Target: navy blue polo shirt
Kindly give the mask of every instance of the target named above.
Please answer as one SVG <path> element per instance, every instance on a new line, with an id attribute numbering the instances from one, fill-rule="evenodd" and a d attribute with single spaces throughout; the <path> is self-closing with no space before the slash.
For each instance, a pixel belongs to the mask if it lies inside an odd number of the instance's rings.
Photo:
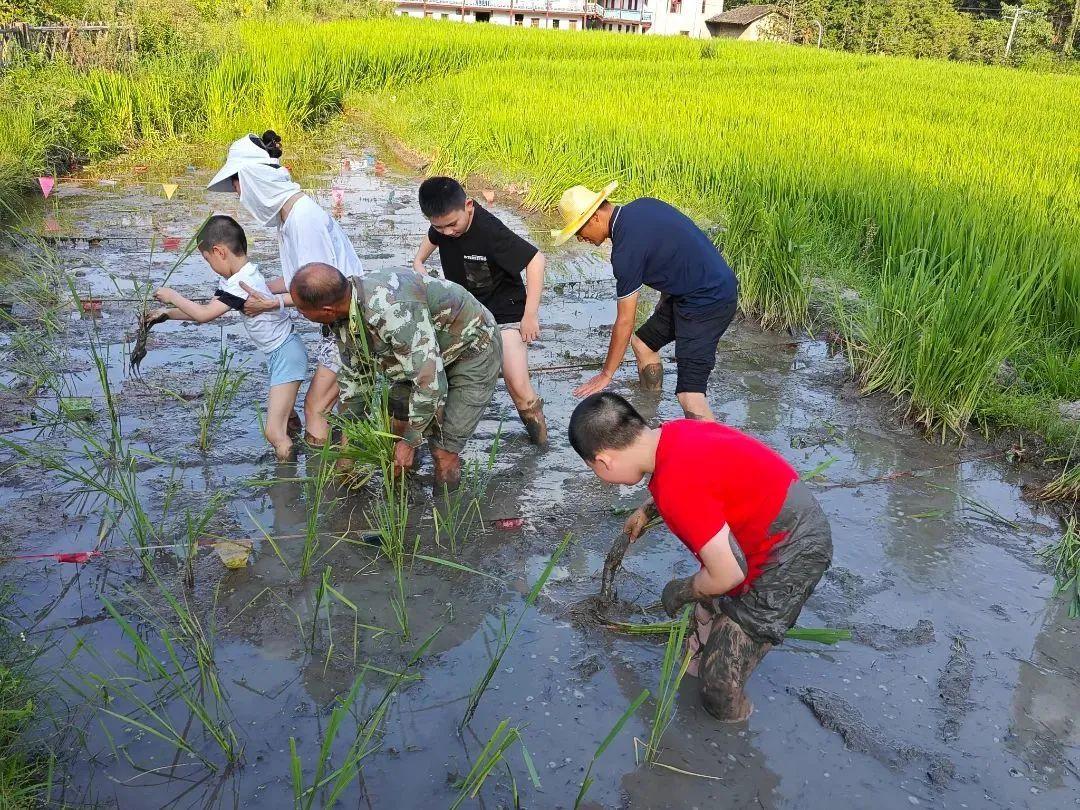
<path id="1" fill-rule="evenodd" d="M 738 280 L 718 250 L 690 218 L 668 204 L 654 198 L 640 198 L 618 208 L 613 216 L 611 227 L 612 254 L 611 258 L 619 299 L 632 294 L 645 285 L 671 296 L 681 313 L 693 313 L 736 302 Z"/>

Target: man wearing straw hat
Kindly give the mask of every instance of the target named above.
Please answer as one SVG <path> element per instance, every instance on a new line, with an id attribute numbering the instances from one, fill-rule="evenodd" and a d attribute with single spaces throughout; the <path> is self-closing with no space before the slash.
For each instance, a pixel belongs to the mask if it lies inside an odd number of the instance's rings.
<path id="1" fill-rule="evenodd" d="M 714 419 L 706 399 L 707 380 L 714 366 L 717 344 L 735 315 L 738 285 L 734 273 L 705 233 L 677 209 L 657 199 L 641 198 L 617 207 L 607 199 L 618 185 L 613 182 L 598 193 L 579 185 L 565 191 L 558 205 L 565 224 L 563 230 L 551 232 L 558 246 L 576 235 L 578 239 L 600 247 L 608 238 L 612 241 L 611 260 L 619 303 L 607 354 L 600 373 L 574 391 L 575 396 L 583 397 L 606 389 L 623 359 L 629 343 L 637 360 L 639 379 L 646 390 L 662 390 L 663 373 L 659 350 L 674 341 L 677 372 L 676 395 L 687 418 Z M 647 321 L 634 333 L 637 302 L 642 285 L 660 291 L 661 298 Z"/>

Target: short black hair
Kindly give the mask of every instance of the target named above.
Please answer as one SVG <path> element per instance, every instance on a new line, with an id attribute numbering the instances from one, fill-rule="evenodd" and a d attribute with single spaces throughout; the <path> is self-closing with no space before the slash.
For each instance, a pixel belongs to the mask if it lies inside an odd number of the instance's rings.
<path id="1" fill-rule="evenodd" d="M 245 232 L 236 220 L 226 215 L 215 215 L 208 218 L 197 234 L 197 246 L 200 251 L 207 252 L 217 245 L 223 245 L 232 253 L 239 257 L 247 256 L 247 241 Z"/>
<path id="2" fill-rule="evenodd" d="M 618 395 L 608 392 L 601 392 L 586 397 L 573 411 L 569 424 L 569 440 L 575 451 L 587 462 L 592 462 L 598 453 L 604 450 L 627 448 L 647 427 L 645 420 L 628 401 Z"/>
<path id="3" fill-rule="evenodd" d="M 429 219 L 446 215 L 452 211 L 464 208 L 467 200 L 467 196 L 464 189 L 458 181 L 450 177 L 438 176 L 424 180 L 419 189 L 419 205 L 424 216 Z"/>
<path id="4" fill-rule="evenodd" d="M 349 295 L 349 282 L 341 272 L 332 266 L 322 263 L 309 263 L 299 269 L 290 286 L 290 292 L 297 303 L 313 309 L 328 307 L 337 303 Z"/>

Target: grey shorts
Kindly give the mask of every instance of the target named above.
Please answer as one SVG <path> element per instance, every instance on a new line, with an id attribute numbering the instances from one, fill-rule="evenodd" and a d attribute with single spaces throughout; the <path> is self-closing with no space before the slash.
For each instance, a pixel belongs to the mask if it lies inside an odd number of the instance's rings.
<path id="1" fill-rule="evenodd" d="M 331 337 L 324 336 L 320 340 L 315 349 L 315 358 L 318 365 L 324 366 L 336 374 L 340 373 L 342 366 L 340 351 L 336 341 Z"/>
<path id="2" fill-rule="evenodd" d="M 712 609 L 722 612 L 737 623 L 757 642 L 776 644 L 782 643 L 786 633 L 795 623 L 804 605 L 832 560 L 831 529 L 827 518 L 808 486 L 798 479 L 790 487 L 780 512 L 769 529 L 769 533 L 786 532 L 786 536 L 772 551 L 760 574 L 746 593 L 733 597 L 723 596 L 713 600 Z"/>
<path id="3" fill-rule="evenodd" d="M 442 408 L 426 432 L 430 445 L 447 452 L 460 453 L 475 430 L 494 394 L 502 363 L 501 339 L 490 340 L 481 348 L 468 351 L 446 367 L 447 395 Z M 393 383 L 390 393 L 390 409 L 392 418 L 406 421 L 412 384 L 406 383 Z"/>

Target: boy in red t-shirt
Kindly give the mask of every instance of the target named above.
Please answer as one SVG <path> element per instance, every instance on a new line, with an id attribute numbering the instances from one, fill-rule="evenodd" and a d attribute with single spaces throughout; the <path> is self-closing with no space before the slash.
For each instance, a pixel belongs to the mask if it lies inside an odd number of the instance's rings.
<path id="1" fill-rule="evenodd" d="M 653 430 L 626 400 L 608 392 L 588 396 L 573 412 L 569 428 L 571 445 L 604 482 L 634 486 L 648 473 L 651 498 L 629 517 L 624 528 L 634 542 L 652 517 L 659 515 L 703 565 L 693 576 L 668 582 L 662 593 L 663 607 L 673 618 L 688 602 L 695 602 L 695 630 L 689 642 L 696 656 L 688 672 L 700 676 L 704 707 L 719 719 L 732 722 L 746 719 L 753 708 L 743 689 L 752 671 L 772 646 L 781 642 L 832 560 L 830 523 L 807 487 L 784 459 L 761 442 L 733 428 L 709 421 L 675 420 Z"/>

